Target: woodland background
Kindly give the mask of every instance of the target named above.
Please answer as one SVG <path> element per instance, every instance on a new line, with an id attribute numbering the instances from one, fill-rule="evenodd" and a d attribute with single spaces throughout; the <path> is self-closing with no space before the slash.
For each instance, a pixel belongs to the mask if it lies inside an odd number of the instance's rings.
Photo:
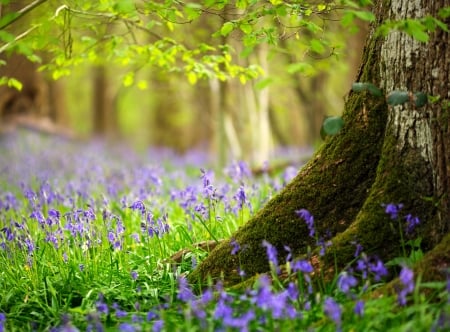
<path id="1" fill-rule="evenodd" d="M 69 4 L 80 11 L 70 12 L 50 2 L 42 4 L 2 30 L 0 37 L 9 42 L 2 55 L 8 65 L 0 67 L 0 75 L 19 80 L 24 85 L 21 94 L 32 95 L 34 107 L 26 107 L 28 122 L 36 123 L 48 117 L 58 132 L 80 138 L 97 137 L 126 141 L 140 149 L 150 146 L 164 146 L 183 152 L 192 149 L 201 149 L 211 152 L 222 166 L 228 160 L 243 159 L 255 166 L 260 166 L 272 157 L 278 146 L 313 146 L 321 143 L 320 130 L 325 117 L 339 114 L 343 108 L 344 99 L 355 79 L 367 31 L 366 23 L 359 22 L 348 27 L 343 12 L 326 10 L 318 5 L 307 27 L 291 27 L 281 20 L 264 21 L 264 29 L 275 31 L 279 39 L 271 43 L 256 45 L 250 53 L 245 45 L 247 36 L 239 29 L 217 36 L 225 20 L 237 15 L 236 10 L 225 7 L 191 22 L 171 23 L 170 19 L 145 17 L 151 30 L 131 32 L 124 21 L 115 21 L 104 16 L 92 17 L 83 14 L 83 10 L 90 11 L 89 4 L 80 1 Z M 121 63 L 113 59 L 121 51 L 115 39 L 126 38 L 135 43 L 158 42 L 159 36 L 167 36 L 193 46 L 206 43 L 218 48 L 228 44 L 235 64 L 255 69 L 259 76 L 250 80 L 241 75 L 222 81 L 219 77 L 199 78 L 194 75 L 176 71 L 169 62 L 150 68 L 134 62 L 125 55 L 119 55 Z M 3 86 L 0 106 L 3 124 L 14 123 L 20 103 L 7 98 L 15 89 Z M 53 63 L 46 62 L 50 55 L 41 52 L 33 64 L 24 57 L 31 53 L 33 45 L 50 53 L 57 48 L 65 53 L 53 58 Z M 2 7 L 3 16 L 28 6 L 25 1 L 14 1 Z M 22 35 L 30 40 L 30 50 L 16 48 L 12 36 Z M 41 13 L 55 13 L 52 19 L 43 22 Z M 35 31 L 23 30 L 25 26 L 35 27 L 37 21 L 39 26 Z M 117 6 L 126 6 L 128 1 L 116 1 Z M 96 52 L 89 53 L 89 47 L 96 48 Z"/>

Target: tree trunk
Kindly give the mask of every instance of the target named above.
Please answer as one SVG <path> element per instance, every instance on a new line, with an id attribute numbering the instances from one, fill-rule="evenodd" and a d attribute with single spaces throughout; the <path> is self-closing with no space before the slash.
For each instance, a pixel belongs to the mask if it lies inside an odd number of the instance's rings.
<path id="1" fill-rule="evenodd" d="M 203 281 L 208 275 L 214 279 L 223 276 L 229 284 L 241 281 L 238 268 L 250 276 L 270 270 L 262 240 L 272 243 L 278 251 L 280 263 L 286 258 L 285 244 L 297 255 L 306 255 L 309 246 L 314 246 L 316 240 L 310 237 L 305 221 L 296 215 L 296 210 L 306 208 L 314 215 L 317 234 L 323 235 L 327 232 L 332 235 L 332 245 L 323 257 L 316 257 L 317 265 L 328 271 L 335 266 L 342 267 L 354 258 L 355 241 L 362 245 L 367 254 L 376 254 L 384 261 L 400 255 L 400 233 L 384 210 L 383 204 L 400 203 L 404 205 L 402 212 L 418 216 L 422 222 L 416 232 L 421 236 L 424 252 L 433 249 L 448 233 L 450 221 L 450 138 L 448 122 L 449 79 L 450 57 L 448 53 L 449 35 L 441 30 L 433 32 L 428 43 L 421 43 L 401 32 L 392 32 L 385 38 L 376 35 L 375 30 L 383 21 L 437 15 L 439 9 L 449 5 L 449 0 L 424 1 L 394 0 L 389 1 L 379 0 L 373 8 L 378 18 L 371 28 L 363 54 L 362 64 L 357 80 L 361 82 L 370 82 L 383 89 L 384 95 L 394 90 L 422 91 L 429 95 L 440 96 L 440 101 L 418 109 L 411 103 L 389 108 L 384 98 L 375 97 L 367 92 L 350 92 L 347 98 L 343 115 L 345 125 L 339 134 L 327 140 L 322 147 L 291 183 L 232 236 L 244 249 L 237 255 L 231 255 L 230 240 L 223 241 L 189 277 L 192 282 Z"/>
<path id="2" fill-rule="evenodd" d="M 117 137 L 118 130 L 117 127 L 117 113 L 114 106 L 114 99 L 111 95 L 111 88 L 107 68 L 103 65 L 98 65 L 93 68 L 93 86 L 92 105 L 93 127 L 93 132 L 95 136 L 106 137 L 112 138 Z"/>

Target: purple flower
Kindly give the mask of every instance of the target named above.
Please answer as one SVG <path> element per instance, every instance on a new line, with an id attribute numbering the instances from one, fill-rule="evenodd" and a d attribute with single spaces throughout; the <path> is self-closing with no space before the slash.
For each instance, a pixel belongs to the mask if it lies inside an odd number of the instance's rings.
<path id="1" fill-rule="evenodd" d="M 185 277 L 181 277 L 179 278 L 178 279 L 178 293 L 177 298 L 184 302 L 188 302 L 194 299 L 195 297 L 187 282 L 187 280 Z"/>
<path id="2" fill-rule="evenodd" d="M 249 310 L 249 311 L 238 317 L 228 316 L 225 317 L 223 321 L 224 326 L 228 327 L 229 328 L 235 328 L 242 332 L 249 331 L 250 322 L 254 319 L 255 319 L 255 314 L 253 310 Z"/>
<path id="3" fill-rule="evenodd" d="M 238 242 L 237 243 L 236 239 L 232 238 L 230 244 L 232 248 L 231 253 L 231 255 L 235 255 L 239 252 L 240 248 L 240 246 Z"/>
<path id="4" fill-rule="evenodd" d="M 240 185 L 234 197 L 236 200 L 240 209 L 244 208 L 243 207 L 247 202 L 247 196 L 243 185 Z"/>
<path id="5" fill-rule="evenodd" d="M 163 330 L 164 325 L 164 321 L 162 320 L 158 320 L 156 321 L 155 321 L 152 328 L 152 332 L 159 332 Z"/>
<path id="6" fill-rule="evenodd" d="M 309 235 L 310 237 L 314 237 L 315 233 L 314 222 L 314 218 L 307 209 L 301 209 L 299 210 L 295 211 L 298 216 L 304 219 L 306 223 L 309 230 Z"/>
<path id="7" fill-rule="evenodd" d="M 365 304 L 364 301 L 360 300 L 356 302 L 354 309 L 354 313 L 358 316 L 362 317 L 364 314 L 364 308 Z"/>
<path id="8" fill-rule="evenodd" d="M 5 314 L 0 312 L 0 332 L 4 332 L 5 330 L 6 316 Z"/>
<path id="9" fill-rule="evenodd" d="M 341 321 L 342 310 L 339 304 L 332 299 L 332 298 L 329 297 L 325 299 L 324 304 L 324 312 L 331 320 L 335 322 L 338 327 L 340 327 Z"/>
<path id="10" fill-rule="evenodd" d="M 278 261 L 277 256 L 277 252 L 276 248 L 267 241 L 265 240 L 264 239 L 262 244 L 265 248 L 266 246 L 266 251 L 268 258 L 269 262 L 273 264 L 273 265 L 276 269 L 277 273 L 279 272 Z"/>
<path id="11" fill-rule="evenodd" d="M 233 309 L 227 304 L 225 299 L 221 298 L 220 298 L 216 306 L 214 313 L 214 318 L 219 320 L 223 320 L 231 318 L 233 315 Z"/>
<path id="12" fill-rule="evenodd" d="M 115 311 L 115 314 L 118 319 L 126 317 L 129 314 L 125 311 L 121 310 L 120 306 L 117 303 L 113 303 L 112 307 Z"/>
<path id="13" fill-rule="evenodd" d="M 137 200 L 130 206 L 128 207 L 133 210 L 137 210 L 141 212 L 142 215 L 144 215 L 146 211 L 145 205 L 144 204 L 141 200 Z"/>
<path id="14" fill-rule="evenodd" d="M 370 273 L 371 271 L 374 275 L 374 280 L 377 281 L 379 281 L 383 278 L 381 277 L 387 276 L 388 272 L 382 261 L 378 259 L 375 259 L 377 260 L 373 263 L 369 263 L 369 266 L 368 266 Z"/>
<path id="15" fill-rule="evenodd" d="M 203 191 L 205 198 L 210 199 L 214 199 L 215 197 L 215 191 L 216 191 L 212 184 L 213 176 L 214 178 L 214 173 L 211 171 L 207 171 L 203 169 L 200 169 L 201 173 L 202 173 L 201 178 L 203 181 Z"/>
<path id="16" fill-rule="evenodd" d="M 96 303 L 96 307 L 97 311 L 103 314 L 107 315 L 109 311 L 108 306 L 107 304 L 99 301 L 99 302 Z"/>
<path id="17" fill-rule="evenodd" d="M 147 314 L 147 318 L 146 316 L 147 321 L 149 321 L 157 319 L 159 317 L 158 314 L 153 311 L 149 311 Z"/>
<path id="18" fill-rule="evenodd" d="M 295 272 L 300 271 L 303 273 L 311 273 L 314 271 L 313 267 L 309 261 L 305 260 L 296 260 L 292 265 L 292 271 Z"/>
<path id="19" fill-rule="evenodd" d="M 414 291 L 414 274 L 412 270 L 405 266 L 404 266 L 401 271 L 399 277 L 400 281 L 403 286 L 402 288 L 398 293 L 398 303 L 402 306 L 406 305 L 407 299 L 406 301 L 406 296 Z"/>
<path id="20" fill-rule="evenodd" d="M 342 292 L 347 294 L 350 290 L 351 288 L 356 286 L 358 284 L 358 280 L 352 275 L 347 272 L 344 272 L 339 275 L 337 282 L 338 287 Z"/>
<path id="21" fill-rule="evenodd" d="M 405 217 L 407 225 L 407 226 L 406 230 L 407 234 L 411 234 L 414 230 L 416 226 L 420 224 L 420 222 L 419 218 L 410 214 L 409 214 Z"/>
<path id="22" fill-rule="evenodd" d="M 359 257 L 363 250 L 364 249 L 362 245 L 356 242 L 352 242 L 354 245 L 355 243 L 355 251 L 354 256 L 355 258 Z"/>
<path id="23" fill-rule="evenodd" d="M 124 332 L 131 332 L 140 331 L 134 325 L 127 323 L 121 323 L 119 326 L 119 331 Z"/>
<path id="24" fill-rule="evenodd" d="M 391 203 L 383 206 L 385 206 L 385 213 L 389 215 L 391 219 L 397 219 L 400 211 L 403 207 L 403 204 L 393 204 Z"/>
<path id="25" fill-rule="evenodd" d="M 136 271 L 131 271 L 130 273 L 131 277 L 133 280 L 137 280 L 138 276 L 138 272 Z"/>
<path id="26" fill-rule="evenodd" d="M 319 256 L 323 257 L 325 255 L 326 249 L 332 245 L 332 242 L 330 241 L 325 241 L 322 237 L 318 239 L 316 244 L 318 245 L 316 246 L 320 246 L 319 255 Z"/>
<path id="27" fill-rule="evenodd" d="M 292 301 L 297 301 L 299 294 L 298 288 L 297 287 L 294 282 L 290 282 L 288 285 L 288 287 L 286 289 L 287 294 Z"/>

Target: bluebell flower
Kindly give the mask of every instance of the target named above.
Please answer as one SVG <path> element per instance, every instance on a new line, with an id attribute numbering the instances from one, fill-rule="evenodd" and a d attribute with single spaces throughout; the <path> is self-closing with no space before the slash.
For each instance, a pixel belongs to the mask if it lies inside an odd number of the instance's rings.
<path id="1" fill-rule="evenodd" d="M 314 237 L 315 233 L 314 222 L 314 218 L 308 210 L 304 209 L 300 209 L 300 210 L 295 211 L 298 216 L 304 219 L 306 223 L 309 230 L 309 235 L 310 237 Z"/>
<path id="2" fill-rule="evenodd" d="M 340 328 L 341 322 L 342 310 L 339 304 L 332 299 L 332 298 L 329 297 L 325 299 L 324 304 L 324 313 L 333 321 L 334 321 L 338 328 L 339 330 Z"/>
<path id="3" fill-rule="evenodd" d="M 323 257 L 325 255 L 326 249 L 332 245 L 332 242 L 328 240 L 327 242 L 324 238 L 320 237 L 317 241 L 316 243 L 320 248 L 319 252 L 319 256 Z"/>
<path id="4" fill-rule="evenodd" d="M 355 246 L 356 247 L 355 250 L 354 256 L 355 258 L 359 257 L 363 250 L 364 249 L 362 245 L 358 243 L 356 243 Z"/>
<path id="5" fill-rule="evenodd" d="M 209 303 L 214 299 L 214 294 L 212 290 L 213 289 L 207 288 L 202 294 L 200 300 L 203 305 L 207 305 Z"/>
<path id="6" fill-rule="evenodd" d="M 339 276 L 337 282 L 338 287 L 342 292 L 346 294 L 349 293 L 350 289 L 358 284 L 358 280 L 352 275 L 347 272 L 342 272 Z"/>
<path id="7" fill-rule="evenodd" d="M 397 204 L 389 203 L 391 204 L 382 205 L 385 206 L 385 213 L 389 215 L 392 220 L 397 219 L 400 211 L 403 207 L 405 205 L 401 204 Z"/>
<path id="8" fill-rule="evenodd" d="M 253 310 L 250 310 L 238 317 L 228 316 L 226 316 L 223 321 L 223 324 L 225 327 L 239 329 L 239 331 L 244 332 L 249 331 L 249 327 L 252 320 L 254 320 L 256 316 Z"/>
<path id="9" fill-rule="evenodd" d="M 0 312 L 0 332 L 5 332 L 6 316 L 4 313 Z"/>
<path id="10" fill-rule="evenodd" d="M 195 296 L 189 286 L 186 278 L 185 277 L 182 277 L 178 278 L 178 293 L 177 298 L 184 302 L 188 302 L 194 299 L 196 297 Z"/>
<path id="11" fill-rule="evenodd" d="M 243 185 L 240 185 L 234 197 L 238 204 L 239 209 L 242 209 L 247 203 L 247 196 Z"/>
<path id="12" fill-rule="evenodd" d="M 275 247 L 267 241 L 265 240 L 264 239 L 262 245 L 266 248 L 266 252 L 268 257 L 269 262 L 273 265 L 276 270 L 277 274 L 279 271 L 278 260 L 277 255 L 277 251 Z"/>
<path id="13" fill-rule="evenodd" d="M 369 271 L 371 271 L 374 275 L 374 280 L 377 281 L 379 281 L 383 278 L 381 277 L 387 276 L 388 272 L 382 261 L 378 259 L 376 259 L 374 263 L 369 263 L 369 267 L 368 265 Z"/>
<path id="14" fill-rule="evenodd" d="M 153 311 L 150 311 L 148 312 L 146 317 L 147 321 L 151 321 L 156 319 L 159 318 L 159 315 Z"/>
<path id="15" fill-rule="evenodd" d="M 152 332 L 159 332 L 163 330 L 164 325 L 164 321 L 162 320 L 158 320 L 156 321 L 155 321 L 152 327 Z"/>
<path id="16" fill-rule="evenodd" d="M 315 270 L 314 269 L 310 262 L 306 260 L 296 260 L 292 265 L 292 271 L 295 272 L 299 271 L 303 273 L 311 273 Z"/>
<path id="17" fill-rule="evenodd" d="M 137 327 L 131 324 L 127 323 L 121 323 L 118 328 L 120 332 L 130 332 L 141 331 Z"/>
<path id="18" fill-rule="evenodd" d="M 136 200 L 131 206 L 128 207 L 133 210 L 138 210 L 143 215 L 145 214 L 146 210 L 144 203 L 140 200 Z"/>
<path id="19" fill-rule="evenodd" d="M 288 296 L 291 300 L 292 301 L 297 301 L 299 296 L 299 292 L 297 287 L 294 282 L 290 282 L 287 287 L 286 290 Z"/>
<path id="20" fill-rule="evenodd" d="M 398 291 L 398 303 L 402 306 L 406 305 L 407 301 L 406 296 L 414 291 L 414 274 L 412 270 L 405 266 L 403 266 L 399 276 L 399 279 L 403 287 Z"/>
<path id="21" fill-rule="evenodd" d="M 231 248 L 232 246 L 231 255 L 235 255 L 239 252 L 240 248 L 240 246 L 238 242 L 237 243 L 236 239 L 232 238 L 230 242 Z"/>
<path id="22" fill-rule="evenodd" d="M 118 319 L 123 318 L 124 318 L 129 314 L 126 311 L 122 310 L 118 304 L 113 302 L 112 307 L 115 311 L 115 314 Z"/>
<path id="23" fill-rule="evenodd" d="M 109 309 L 107 304 L 101 301 L 97 301 L 96 304 L 96 306 L 97 312 L 101 313 L 105 315 L 107 315 L 109 313 Z"/>
<path id="24" fill-rule="evenodd" d="M 220 298 L 216 306 L 214 313 L 214 318 L 218 320 L 224 320 L 233 317 L 233 310 L 224 298 Z"/>
<path id="25" fill-rule="evenodd" d="M 215 191 L 216 191 L 212 184 L 214 173 L 211 171 L 207 171 L 203 169 L 200 169 L 201 173 L 202 173 L 201 178 L 203 181 L 203 193 L 206 199 L 214 199 L 215 197 Z"/>
<path id="26" fill-rule="evenodd" d="M 362 317 L 364 314 L 364 309 L 365 305 L 364 301 L 360 300 L 356 302 L 354 309 L 354 313 L 358 316 Z"/>
<path id="27" fill-rule="evenodd" d="M 414 233 L 413 232 L 416 226 L 420 224 L 420 222 L 419 218 L 410 214 L 409 214 L 405 216 L 406 221 L 407 225 L 406 232 L 408 234 Z"/>

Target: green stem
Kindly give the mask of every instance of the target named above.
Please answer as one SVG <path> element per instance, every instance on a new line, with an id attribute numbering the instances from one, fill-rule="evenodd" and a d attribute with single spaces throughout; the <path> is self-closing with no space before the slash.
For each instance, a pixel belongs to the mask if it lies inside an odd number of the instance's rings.
<path id="1" fill-rule="evenodd" d="M 216 243 L 219 243 L 219 241 L 213 234 L 207 225 L 203 220 L 198 214 L 195 214 L 196 217 L 205 228 L 209 234 L 213 239 Z"/>

